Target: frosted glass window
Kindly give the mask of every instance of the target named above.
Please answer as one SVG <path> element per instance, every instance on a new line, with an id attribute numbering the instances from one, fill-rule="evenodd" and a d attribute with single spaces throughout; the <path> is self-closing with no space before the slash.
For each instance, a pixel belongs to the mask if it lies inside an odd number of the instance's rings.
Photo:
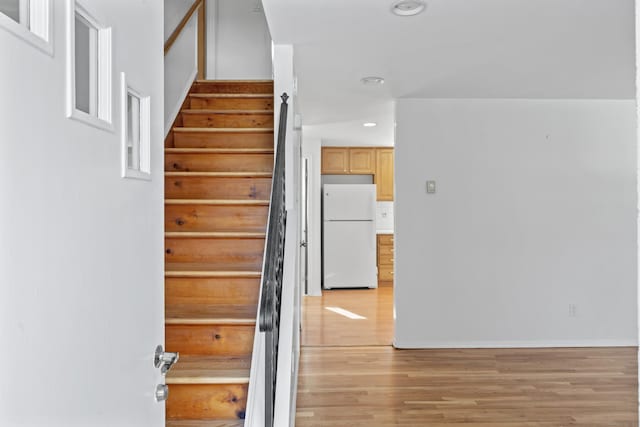
<path id="1" fill-rule="evenodd" d="M 127 97 L 127 169 L 140 170 L 140 120 L 141 116 L 140 103 L 140 99 L 128 92 Z"/>
<path id="2" fill-rule="evenodd" d="M 67 67 L 67 117 L 74 119 L 107 131 L 114 131 L 112 116 L 112 28 L 106 27 L 78 2 L 74 0 L 69 0 L 67 43 L 68 52 Z"/>
<path id="3" fill-rule="evenodd" d="M 0 0 L 0 12 L 6 15 L 10 18 L 19 23 L 20 23 L 21 11 L 20 12 L 21 7 L 21 3 L 25 3 L 20 0 Z"/>
<path id="4" fill-rule="evenodd" d="M 6 30 L 37 48 L 50 55 L 54 54 L 51 42 L 51 18 L 50 14 L 51 0 L 0 0 L 0 27 Z"/>
<path id="5" fill-rule="evenodd" d="M 76 14 L 75 21 L 75 85 L 76 103 L 75 107 L 79 110 L 91 115 L 97 116 L 97 29 L 90 24 L 87 20 Z"/>
<path id="6" fill-rule="evenodd" d="M 127 83 L 125 73 L 121 73 L 122 107 L 121 115 L 122 119 L 122 176 L 126 178 L 131 178 L 151 180 L 150 167 L 151 128 L 150 115 L 150 97 L 144 95 L 132 88 Z"/>

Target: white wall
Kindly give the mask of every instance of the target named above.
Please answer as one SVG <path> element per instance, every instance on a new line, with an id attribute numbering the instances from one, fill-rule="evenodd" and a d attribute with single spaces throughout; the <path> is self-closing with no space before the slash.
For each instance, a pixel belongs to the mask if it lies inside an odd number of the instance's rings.
<path id="1" fill-rule="evenodd" d="M 396 347 L 630 345 L 636 344 L 636 123 L 634 101 L 508 100 L 428 100 L 406 99 L 398 100 L 396 156 Z M 437 180 L 437 194 L 425 194 L 425 180 Z M 570 317 L 569 304 L 576 304 L 575 317 Z"/>
<path id="2" fill-rule="evenodd" d="M 0 391 L 0 426 L 61 427 L 90 426 L 155 426 L 164 425 L 164 406 L 155 402 L 152 394 L 161 377 L 153 365 L 154 346 L 163 342 L 163 111 L 163 8 L 162 3 L 139 0 L 94 0 L 81 2 L 113 32 L 113 112 L 115 132 L 103 131 L 66 117 L 66 2 L 56 0 L 52 3 L 54 56 L 48 55 L 0 29 L 0 49 L 3 59 L 0 74 L 0 233 L 0 366 L 4 366 Z M 151 99 L 151 182 L 121 178 L 120 103 L 119 72 L 126 71 L 129 84 Z"/>
<path id="3" fill-rule="evenodd" d="M 206 48 L 206 58 L 205 77 L 208 79 L 216 79 L 217 39 L 218 13 L 218 0 L 206 0 Z"/>
<path id="4" fill-rule="evenodd" d="M 164 41 L 166 42 L 190 8 L 194 4 L 196 0 L 164 0 Z"/>
<path id="5" fill-rule="evenodd" d="M 394 201 L 378 201 L 376 204 L 376 228 L 378 233 L 392 233 L 394 228 Z"/>
<path id="6" fill-rule="evenodd" d="M 164 110 L 165 136 L 167 135 L 194 80 L 198 72 L 197 62 L 198 58 L 197 37 L 198 12 L 195 12 L 176 40 L 172 47 L 164 57 L 164 85 L 165 97 Z"/>
<path id="7" fill-rule="evenodd" d="M 271 40 L 264 13 L 261 3 L 254 0 L 216 0 L 216 6 L 211 2 L 207 3 L 207 13 L 210 17 L 214 15 L 216 32 L 208 34 L 208 56 L 215 55 L 214 69 L 209 65 L 207 72 L 207 79 L 272 79 L 272 63 Z M 208 19 L 209 28 L 212 24 L 212 19 Z"/>

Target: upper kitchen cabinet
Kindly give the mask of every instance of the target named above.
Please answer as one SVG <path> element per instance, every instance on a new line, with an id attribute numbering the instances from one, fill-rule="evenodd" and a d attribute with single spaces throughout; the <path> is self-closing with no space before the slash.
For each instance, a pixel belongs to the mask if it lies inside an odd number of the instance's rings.
<path id="1" fill-rule="evenodd" d="M 376 170 L 376 156 L 375 149 L 369 148 L 349 148 L 349 172 L 352 174 L 375 174 Z"/>
<path id="2" fill-rule="evenodd" d="M 394 152 L 393 148 L 378 148 L 376 151 L 376 171 L 374 179 L 377 189 L 377 201 L 394 201 Z"/>
<path id="3" fill-rule="evenodd" d="M 322 155 L 321 164 L 322 174 L 349 174 L 349 148 L 343 147 L 322 147 Z"/>
<path id="4" fill-rule="evenodd" d="M 375 183 L 377 187 L 377 201 L 393 201 L 394 195 L 394 148 L 362 147 L 322 147 L 322 157 L 321 174 L 348 174 L 373 175 Z"/>
<path id="5" fill-rule="evenodd" d="M 323 147 L 322 150 L 322 174 L 375 174 L 376 160 L 375 148 Z"/>

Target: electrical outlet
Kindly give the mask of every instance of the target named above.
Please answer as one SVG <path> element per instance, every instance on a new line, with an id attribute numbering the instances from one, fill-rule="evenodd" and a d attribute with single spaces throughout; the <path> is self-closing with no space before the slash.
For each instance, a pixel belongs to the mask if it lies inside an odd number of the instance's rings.
<path id="1" fill-rule="evenodd" d="M 575 304 L 569 304 L 569 317 L 576 317 L 577 315 L 577 305 Z"/>
<path id="2" fill-rule="evenodd" d="M 436 181 L 427 181 L 426 184 L 426 191 L 429 195 L 430 194 L 436 193 Z"/>

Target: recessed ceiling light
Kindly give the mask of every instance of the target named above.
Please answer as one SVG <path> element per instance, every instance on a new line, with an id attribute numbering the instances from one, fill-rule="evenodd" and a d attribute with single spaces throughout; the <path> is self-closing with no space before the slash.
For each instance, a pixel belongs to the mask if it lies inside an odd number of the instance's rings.
<path id="1" fill-rule="evenodd" d="M 361 80 L 362 83 L 366 85 L 381 85 L 385 82 L 384 78 L 376 76 L 366 76 L 368 77 L 363 77 Z"/>
<path id="2" fill-rule="evenodd" d="M 391 10 L 395 15 L 402 16 L 413 16 L 418 14 L 422 12 L 426 9 L 426 3 L 420 0 L 401 0 L 396 2 L 392 6 Z"/>
<path id="3" fill-rule="evenodd" d="M 362 124 L 364 125 L 362 126 L 367 127 L 373 127 L 377 126 L 377 123 L 373 122 L 367 122 Z"/>

